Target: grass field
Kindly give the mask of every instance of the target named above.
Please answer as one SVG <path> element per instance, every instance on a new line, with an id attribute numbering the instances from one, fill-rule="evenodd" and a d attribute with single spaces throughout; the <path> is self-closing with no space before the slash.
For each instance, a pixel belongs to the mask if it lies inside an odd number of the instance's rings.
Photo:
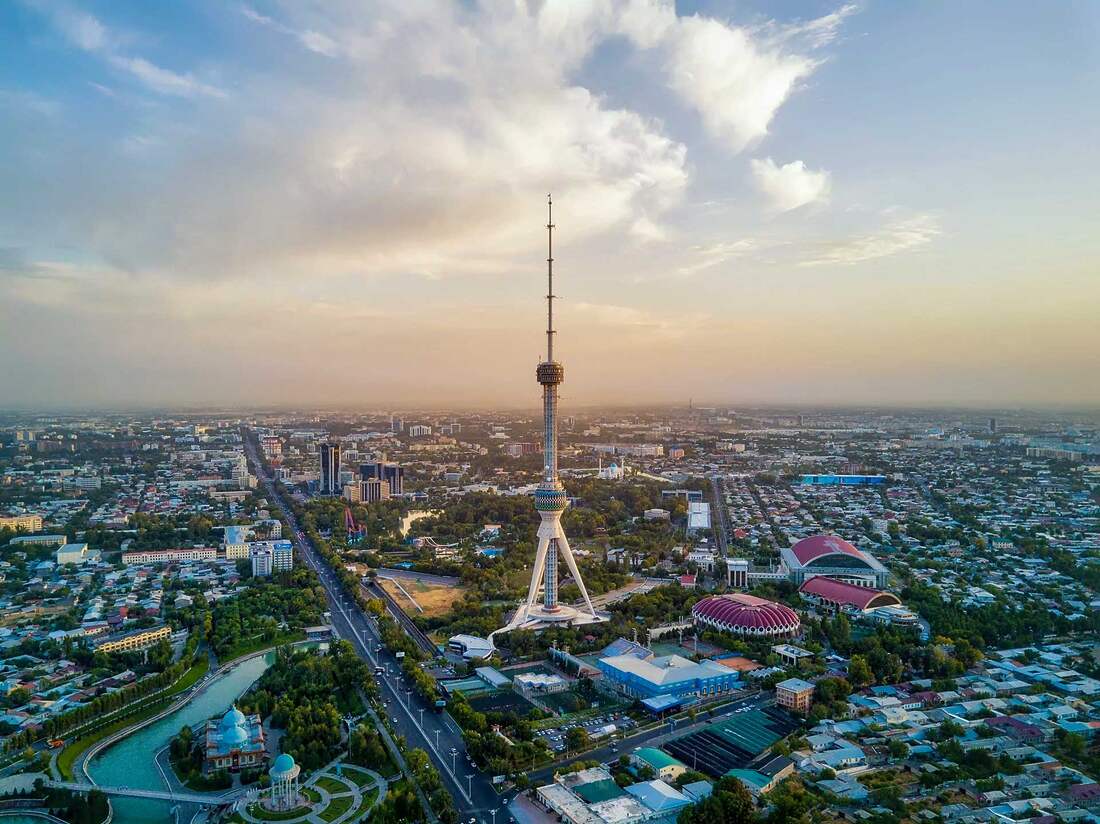
<path id="1" fill-rule="evenodd" d="M 219 663 L 224 664 L 235 659 L 258 651 L 304 640 L 306 634 L 302 631 L 288 633 L 276 636 L 273 640 L 265 640 L 261 638 L 250 639 L 236 645 L 225 651 L 223 655 L 219 656 Z"/>
<path id="2" fill-rule="evenodd" d="M 367 784 L 372 782 L 373 778 L 366 772 L 346 766 L 342 767 L 342 775 L 354 782 L 357 786 L 362 787 Z"/>
<path id="3" fill-rule="evenodd" d="M 420 615 L 427 617 L 435 617 L 444 615 L 451 611 L 453 604 L 465 594 L 465 588 L 420 582 L 410 579 L 401 579 L 401 585 L 424 611 L 417 610 L 393 580 L 378 579 L 381 585 L 391 596 L 404 612 L 411 616 Z"/>
<path id="4" fill-rule="evenodd" d="M 374 801 L 378 794 L 378 788 L 373 788 L 363 794 L 363 801 L 349 820 L 352 821 L 358 821 L 360 816 L 364 815 Z"/>
<path id="5" fill-rule="evenodd" d="M 349 791 L 347 786 L 335 779 L 328 776 L 322 776 L 314 783 L 331 794 L 335 794 Z"/>
<path id="6" fill-rule="evenodd" d="M 349 795 L 333 798 L 327 807 L 318 814 L 322 820 L 330 822 L 342 816 L 351 806 L 356 796 L 350 794 Z"/>
<path id="7" fill-rule="evenodd" d="M 249 813 L 258 819 L 266 821 L 282 821 L 297 818 L 310 812 L 310 808 L 303 806 L 292 810 L 280 811 L 274 811 L 266 810 L 259 804 L 255 804 L 249 809 Z"/>

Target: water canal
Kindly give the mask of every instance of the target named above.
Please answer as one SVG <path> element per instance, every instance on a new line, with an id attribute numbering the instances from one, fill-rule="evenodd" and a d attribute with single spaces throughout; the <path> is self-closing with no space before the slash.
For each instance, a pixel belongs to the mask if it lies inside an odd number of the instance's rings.
<path id="1" fill-rule="evenodd" d="M 96 783 L 105 786 L 122 786 L 145 789 L 164 790 L 168 788 L 154 761 L 155 753 L 168 744 L 183 725 L 193 725 L 215 715 L 223 714 L 237 698 L 253 684 L 274 661 L 274 654 L 270 652 L 244 661 L 210 683 L 203 692 L 176 711 L 123 739 L 98 754 L 88 765 L 88 771 Z M 117 797 L 112 799 L 115 824 L 147 824 L 172 821 L 170 801 Z M 14 819 L 0 819 L 5 824 Z"/>

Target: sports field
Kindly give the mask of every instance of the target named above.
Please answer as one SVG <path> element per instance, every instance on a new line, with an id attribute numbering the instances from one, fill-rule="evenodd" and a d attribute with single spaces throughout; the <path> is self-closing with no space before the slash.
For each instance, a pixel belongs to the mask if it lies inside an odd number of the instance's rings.
<path id="1" fill-rule="evenodd" d="M 465 589 L 461 587 L 419 582 L 412 579 L 402 579 L 399 583 L 394 580 L 379 578 L 379 583 L 405 613 L 411 616 L 421 615 L 427 617 L 436 617 L 450 612 L 454 603 L 465 595 Z"/>

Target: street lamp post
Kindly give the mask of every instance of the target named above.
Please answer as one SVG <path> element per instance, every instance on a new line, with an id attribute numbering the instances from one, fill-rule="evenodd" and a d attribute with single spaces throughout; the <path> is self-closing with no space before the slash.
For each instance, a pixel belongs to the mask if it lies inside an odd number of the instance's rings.
<path id="1" fill-rule="evenodd" d="M 421 729 L 423 726 L 423 718 L 424 708 L 419 708 L 420 716 L 420 723 Z"/>
<path id="2" fill-rule="evenodd" d="M 467 774 L 468 784 L 468 796 L 472 796 L 472 780 L 473 774 Z"/>
<path id="3" fill-rule="evenodd" d="M 439 741 L 440 729 L 436 729 L 435 731 L 436 741 L 436 749 L 438 753 L 439 745 Z"/>
<path id="4" fill-rule="evenodd" d="M 457 752 L 452 752 L 452 773 L 456 772 L 457 766 Z"/>
<path id="5" fill-rule="evenodd" d="M 493 820 L 493 824 L 495 824 L 495 817 L 498 811 L 495 807 L 494 809 L 490 810 L 490 814 L 491 814 Z"/>
<path id="6" fill-rule="evenodd" d="M 406 706 L 407 710 L 409 708 L 409 704 L 411 693 L 411 689 L 406 689 Z"/>

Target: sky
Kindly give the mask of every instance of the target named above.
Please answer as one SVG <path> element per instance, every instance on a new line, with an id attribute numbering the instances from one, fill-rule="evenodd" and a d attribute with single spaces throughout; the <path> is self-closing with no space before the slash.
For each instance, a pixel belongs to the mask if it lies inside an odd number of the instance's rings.
<path id="1" fill-rule="evenodd" d="M 557 358 L 566 366 L 563 405 L 661 403 L 1051 406 L 1100 405 L 1100 104 L 1100 3 L 1019 0 L 896 2 L 589 0 L 262 0 L 176 3 L 11 0 L 0 9 L 0 407 L 346 405 L 368 407 L 534 405 L 540 396 L 533 369 L 545 351 L 546 195 L 554 193 Z"/>

